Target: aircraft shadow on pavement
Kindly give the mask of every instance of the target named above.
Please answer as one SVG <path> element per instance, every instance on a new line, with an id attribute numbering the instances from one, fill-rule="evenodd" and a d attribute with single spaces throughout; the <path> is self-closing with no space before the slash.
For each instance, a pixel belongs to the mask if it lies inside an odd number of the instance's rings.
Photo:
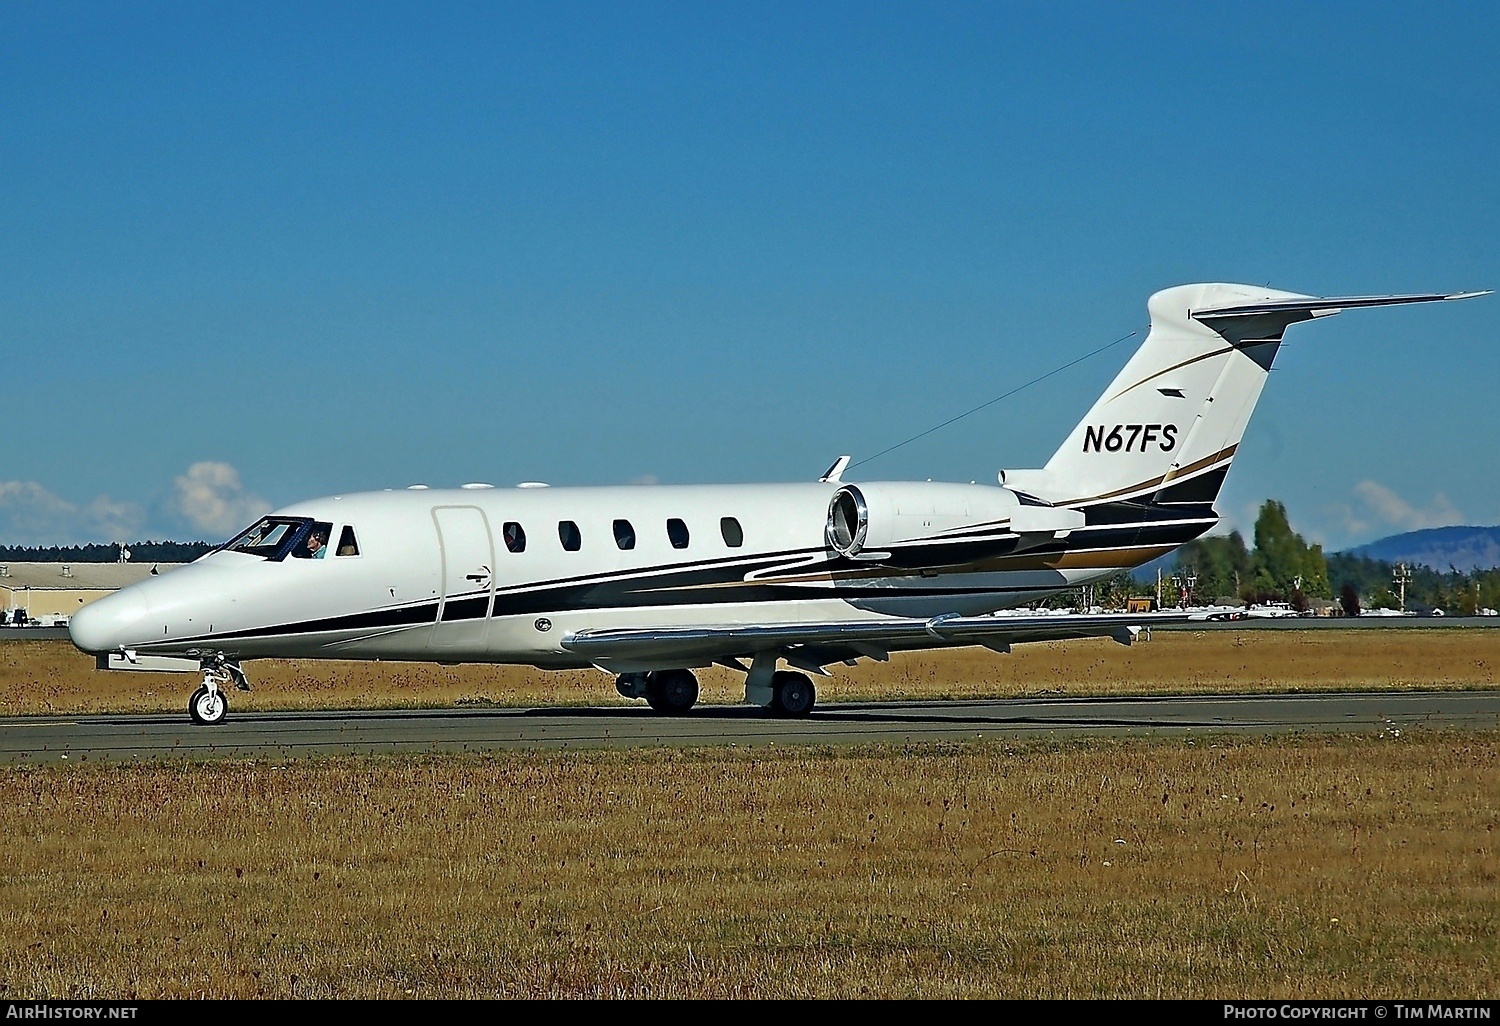
<path id="1" fill-rule="evenodd" d="M 564 719 L 619 718 L 660 720 L 664 723 L 700 721 L 759 721 L 785 723 L 789 726 L 849 723 L 928 725 L 965 724 L 1007 726 L 1106 727 L 1168 727 L 1267 726 L 1267 722 L 1259 720 L 1222 721 L 1214 720 L 1064 716 L 1050 717 L 1029 715 L 977 714 L 934 714 L 929 703 L 920 708 L 893 707 L 888 710 L 877 710 L 866 705 L 856 711 L 834 707 L 815 710 L 805 719 L 784 719 L 754 706 L 710 706 L 697 708 L 681 716 L 665 717 L 646 709 L 594 708 L 527 709 L 523 715 Z"/>

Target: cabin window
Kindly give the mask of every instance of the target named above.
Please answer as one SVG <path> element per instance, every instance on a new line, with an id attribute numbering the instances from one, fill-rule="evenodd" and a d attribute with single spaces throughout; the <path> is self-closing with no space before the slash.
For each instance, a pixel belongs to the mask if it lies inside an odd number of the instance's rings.
<path id="1" fill-rule="evenodd" d="M 689 532 L 687 526 L 682 519 L 672 518 L 667 521 L 667 533 L 672 546 L 677 549 L 686 549 L 689 544 Z"/>
<path id="2" fill-rule="evenodd" d="M 324 522 L 313 522 L 304 533 L 303 537 L 294 544 L 291 553 L 294 558 L 321 559 L 326 558 L 333 524 Z"/>
<path id="3" fill-rule="evenodd" d="M 744 537 L 742 527 L 735 517 L 723 517 L 720 521 L 721 533 L 726 546 L 737 548 L 743 545 Z"/>
<path id="4" fill-rule="evenodd" d="M 358 556 L 360 553 L 354 530 L 351 525 L 344 525 L 341 531 L 339 542 L 336 552 L 337 556 Z"/>
<path id="5" fill-rule="evenodd" d="M 613 523 L 613 531 L 618 548 L 622 550 L 630 550 L 635 547 L 636 539 L 635 532 L 630 522 L 624 519 L 616 519 Z"/>
<path id="6" fill-rule="evenodd" d="M 581 547 L 581 534 L 576 523 L 572 521 L 560 521 L 558 527 L 559 537 L 563 548 L 568 551 L 578 551 Z"/>
<path id="7" fill-rule="evenodd" d="M 526 536 L 523 527 L 517 522 L 504 522 L 502 530 L 502 536 L 507 549 L 514 554 L 524 552 L 526 545 Z"/>

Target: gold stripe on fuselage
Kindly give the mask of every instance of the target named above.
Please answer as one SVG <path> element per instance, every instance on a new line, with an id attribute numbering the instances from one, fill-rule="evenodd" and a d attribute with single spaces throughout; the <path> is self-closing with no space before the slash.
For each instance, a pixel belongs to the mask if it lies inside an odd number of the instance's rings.
<path id="1" fill-rule="evenodd" d="M 1129 386 L 1112 396 L 1107 401 L 1112 402 L 1132 390 L 1140 386 L 1174 371 L 1204 360 L 1234 352 L 1236 347 L 1231 346 L 1194 357 L 1164 369 L 1153 373 Z"/>
<path id="2" fill-rule="evenodd" d="M 1237 449 L 1237 445 L 1232 445 L 1226 448 L 1186 466 L 1170 470 L 1164 476 L 1091 497 L 1070 499 L 1053 505 L 1072 507 L 1089 504 L 1095 504 L 1115 498 L 1157 489 L 1167 482 L 1181 478 L 1220 461 L 1231 459 Z"/>
<path id="3" fill-rule="evenodd" d="M 748 581 L 732 581 L 661 587 L 643 587 L 637 590 L 643 592 L 660 592 L 738 589 L 768 585 L 789 585 L 814 583 L 834 585 L 869 580 L 900 578 L 920 578 L 925 580 L 982 573 L 1075 569 L 1123 570 L 1132 568 L 1172 551 L 1177 545 L 1137 546 L 1066 552 L 1010 554 L 967 563 L 919 568 L 874 567 L 779 578 L 764 578 Z"/>

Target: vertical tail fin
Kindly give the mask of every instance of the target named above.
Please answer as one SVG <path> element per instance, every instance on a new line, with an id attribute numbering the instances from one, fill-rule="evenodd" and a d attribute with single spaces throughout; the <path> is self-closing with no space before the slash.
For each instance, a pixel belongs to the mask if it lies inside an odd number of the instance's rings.
<path id="1" fill-rule="evenodd" d="M 1178 286 L 1155 293 L 1148 302 L 1151 327 L 1145 342 L 1041 471 L 1005 472 L 1003 483 L 1060 505 L 1076 506 L 1111 500 L 1206 503 L 1215 500 L 1261 392 L 1287 326 L 1352 308 L 1466 298 L 1484 293 L 1432 294 L 1325 299 L 1246 285 L 1214 283 Z"/>

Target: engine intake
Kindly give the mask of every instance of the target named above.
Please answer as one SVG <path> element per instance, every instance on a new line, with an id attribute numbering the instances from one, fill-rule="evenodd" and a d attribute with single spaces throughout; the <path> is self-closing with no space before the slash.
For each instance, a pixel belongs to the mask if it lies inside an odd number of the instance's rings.
<path id="1" fill-rule="evenodd" d="M 830 503 L 826 534 L 828 543 L 834 550 L 847 557 L 854 557 L 863 549 L 869 530 L 869 508 L 862 492 L 855 486 L 847 485 L 840 488 L 834 495 Z"/>

